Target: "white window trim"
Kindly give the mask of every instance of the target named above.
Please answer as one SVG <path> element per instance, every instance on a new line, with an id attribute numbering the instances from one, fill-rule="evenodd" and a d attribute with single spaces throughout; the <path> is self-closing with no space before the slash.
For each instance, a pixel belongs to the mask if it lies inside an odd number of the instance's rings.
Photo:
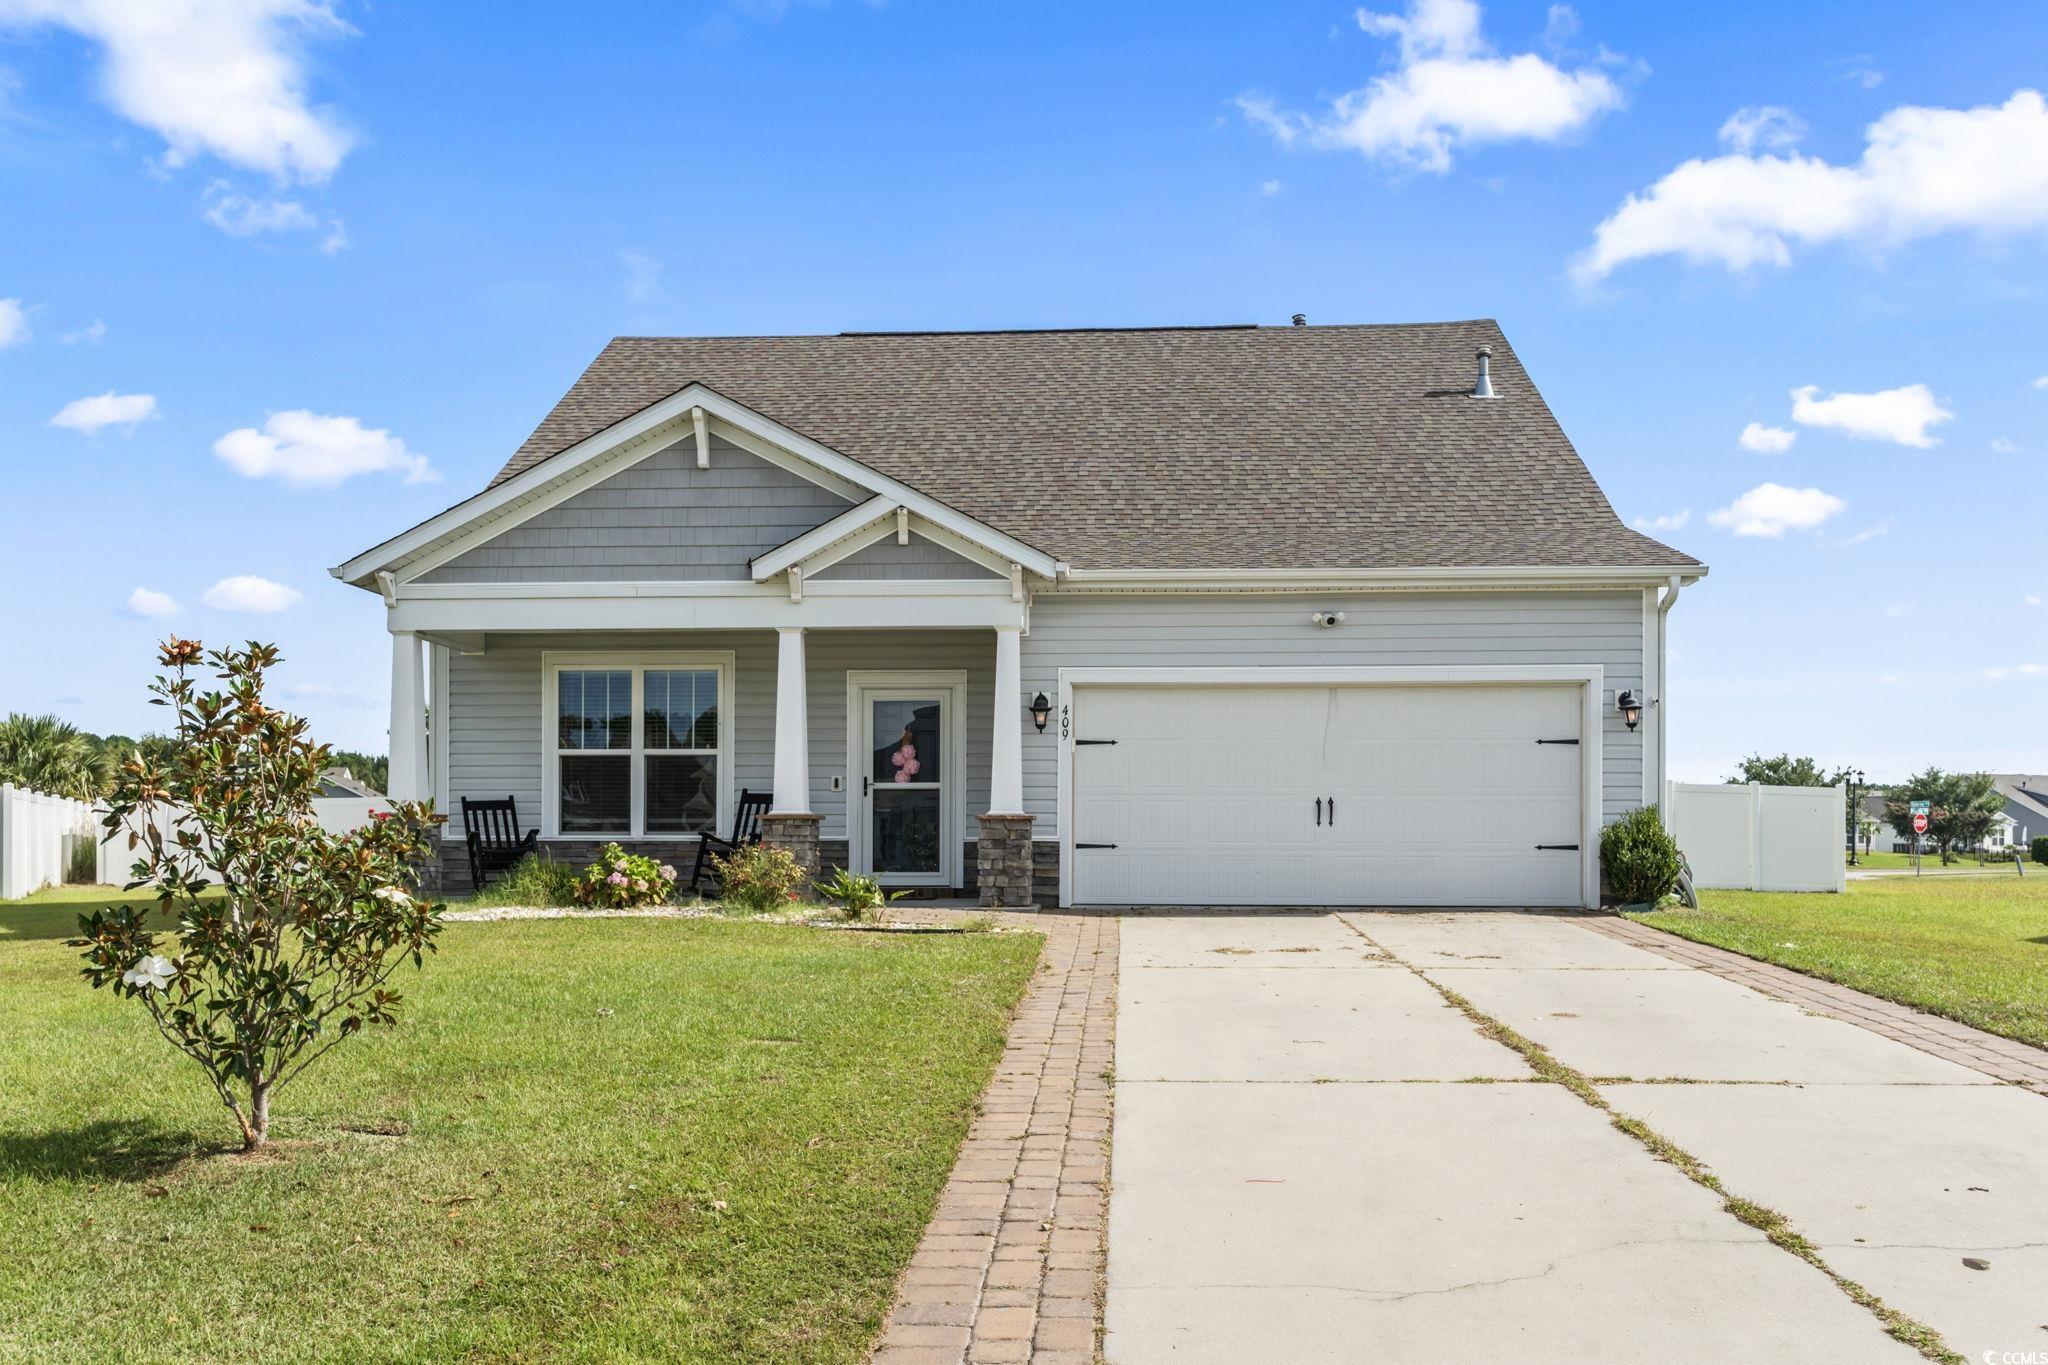
<path id="1" fill-rule="evenodd" d="M 949 798 L 942 803 L 941 868 L 938 874 L 875 874 L 885 886 L 957 886 L 961 884 L 967 778 L 965 745 L 968 675 L 966 670 L 847 670 L 847 767 L 846 818 L 849 868 L 857 873 L 871 868 L 871 854 L 867 847 L 868 831 L 857 783 L 868 771 L 869 753 L 863 747 L 863 733 L 867 724 L 861 697 L 869 689 L 914 690 L 941 694 L 947 710 L 944 771 L 953 775 L 944 785 Z"/>
<path id="2" fill-rule="evenodd" d="M 560 672 L 592 670 L 630 671 L 632 675 L 632 749 L 591 752 L 629 753 L 632 830 L 645 829 L 644 671 L 715 669 L 718 679 L 717 810 L 713 829 L 722 833 L 730 828 L 733 809 L 736 653 L 732 651 L 670 651 L 666 652 L 543 652 L 541 670 L 542 838 L 550 840 L 698 843 L 699 835 L 664 833 L 563 833 L 560 828 L 558 681 Z"/>

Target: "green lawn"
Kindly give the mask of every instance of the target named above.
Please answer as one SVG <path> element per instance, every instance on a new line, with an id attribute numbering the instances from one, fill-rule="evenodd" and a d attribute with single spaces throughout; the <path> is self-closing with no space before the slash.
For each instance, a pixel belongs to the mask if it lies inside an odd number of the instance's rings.
<path id="1" fill-rule="evenodd" d="M 1705 891 L 1700 911 L 1667 910 L 1636 917 L 1660 929 L 1789 967 L 2041 1047 L 2048 1047 L 2048 875 L 2037 876 L 2030 865 L 2028 877 L 1892 877 L 1855 881 L 1840 895 Z"/>
<path id="2" fill-rule="evenodd" d="M 1943 872 L 1948 873 L 1971 872 L 2001 873 L 2008 876 L 2016 876 L 2010 855 L 1981 865 L 1974 855 L 1958 855 L 1957 861 L 1944 868 L 1937 854 L 1930 849 L 1922 855 L 1922 866 L 1925 873 Z M 1874 851 L 1869 853 L 1858 853 L 1858 867 L 1877 870 L 1910 869 L 1913 865 L 1912 854 Z M 2032 875 L 2038 870 L 2048 874 L 2048 868 L 2027 862 L 2027 874 Z"/>
<path id="3" fill-rule="evenodd" d="M 1035 967 L 1038 935 L 878 935 L 705 920 L 569 920 L 449 925 L 438 957 L 407 981 L 404 1023 L 344 1045 L 279 1097 L 272 1151 L 250 1159 L 228 1150 L 233 1128 L 197 1069 L 155 1036 L 139 1008 L 85 988 L 68 947 L 80 894 L 61 892 L 0 908 L 0 1360 L 54 1361 L 669 1360 L 858 1362 L 878 1329 L 1002 1046 L 1007 1016 Z"/>

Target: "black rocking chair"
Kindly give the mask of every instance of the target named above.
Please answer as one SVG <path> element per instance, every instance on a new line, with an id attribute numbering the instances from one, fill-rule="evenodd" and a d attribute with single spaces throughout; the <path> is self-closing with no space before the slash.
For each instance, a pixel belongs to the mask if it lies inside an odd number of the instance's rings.
<path id="1" fill-rule="evenodd" d="M 732 837 L 727 840 L 709 832 L 702 835 L 690 886 L 692 894 L 701 894 L 701 885 L 707 874 L 715 876 L 717 870 L 710 865 L 713 856 L 728 856 L 742 847 L 759 843 L 761 839 L 760 819 L 772 805 L 772 793 L 758 793 L 742 789 L 736 810 Z"/>
<path id="2" fill-rule="evenodd" d="M 473 889 L 480 890 L 485 886 L 488 873 L 508 868 L 537 849 L 538 829 L 530 830 L 521 835 L 514 798 L 508 796 L 503 800 L 474 800 L 464 797 L 461 804 Z"/>

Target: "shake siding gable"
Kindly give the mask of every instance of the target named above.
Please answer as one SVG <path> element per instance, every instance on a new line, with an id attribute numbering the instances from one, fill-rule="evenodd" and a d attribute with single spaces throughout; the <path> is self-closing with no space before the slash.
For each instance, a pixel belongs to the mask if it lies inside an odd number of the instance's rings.
<path id="1" fill-rule="evenodd" d="M 846 510 L 852 504 L 832 492 L 717 437 L 711 442 L 711 469 L 696 468 L 694 438 L 686 437 L 419 577 L 425 583 L 609 582 L 749 579 L 749 560 Z"/>
<path id="2" fill-rule="evenodd" d="M 899 546 L 893 534 L 816 573 L 818 580 L 959 580 L 995 578 L 997 574 L 913 533 L 907 546 Z"/>

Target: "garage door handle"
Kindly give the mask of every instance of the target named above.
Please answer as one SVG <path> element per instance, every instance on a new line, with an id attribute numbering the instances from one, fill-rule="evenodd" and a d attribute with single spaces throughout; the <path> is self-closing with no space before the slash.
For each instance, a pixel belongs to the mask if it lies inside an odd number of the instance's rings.
<path id="1" fill-rule="evenodd" d="M 1323 820 L 1323 802 L 1322 798 L 1317 798 L 1315 803 L 1316 819 L 1316 823 L 1317 827 L 1321 827 Z"/>
<path id="2" fill-rule="evenodd" d="M 1335 804 L 1334 797 L 1328 799 L 1328 812 L 1330 825 L 1334 828 L 1335 818 Z"/>
<path id="3" fill-rule="evenodd" d="M 1106 849 L 1113 850 L 1119 846 L 1114 843 L 1104 843 L 1082 842 L 1077 841 L 1074 846 L 1076 850 Z"/>
<path id="4" fill-rule="evenodd" d="M 1539 851 L 1577 851 L 1581 848 L 1579 844 L 1539 844 L 1534 847 Z"/>
<path id="5" fill-rule="evenodd" d="M 1082 739 L 1078 738 L 1073 741 L 1076 746 L 1104 745 L 1115 745 L 1119 742 L 1114 739 Z"/>
<path id="6" fill-rule="evenodd" d="M 1563 739 L 1538 739 L 1534 741 L 1539 745 L 1565 745 L 1576 746 L 1580 744 L 1580 740 L 1576 738 L 1565 738 Z"/>

